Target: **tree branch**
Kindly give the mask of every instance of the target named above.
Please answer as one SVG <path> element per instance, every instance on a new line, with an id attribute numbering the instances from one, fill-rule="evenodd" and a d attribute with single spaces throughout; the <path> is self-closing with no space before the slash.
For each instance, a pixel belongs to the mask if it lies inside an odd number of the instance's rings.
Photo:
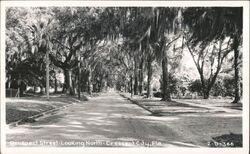
<path id="1" fill-rule="evenodd" d="M 63 44 L 58 40 L 56 39 L 51 39 L 56 42 L 65 48 L 69 50 L 71 50 L 69 47 Z"/>

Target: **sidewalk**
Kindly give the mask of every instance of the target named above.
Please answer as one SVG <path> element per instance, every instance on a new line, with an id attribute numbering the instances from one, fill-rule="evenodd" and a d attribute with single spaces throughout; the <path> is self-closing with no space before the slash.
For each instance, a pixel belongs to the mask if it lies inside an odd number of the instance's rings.
<path id="1" fill-rule="evenodd" d="M 6 123 L 10 126 L 14 126 L 27 122 L 35 122 L 35 118 L 39 117 L 44 115 L 66 107 L 73 104 L 80 103 L 84 103 L 82 102 L 88 100 L 88 98 L 84 96 L 82 96 L 81 100 L 78 100 L 76 96 L 68 96 L 64 94 L 58 94 L 56 95 L 51 95 L 49 101 L 47 101 L 45 96 L 37 97 L 31 97 L 11 98 L 6 98 Z"/>

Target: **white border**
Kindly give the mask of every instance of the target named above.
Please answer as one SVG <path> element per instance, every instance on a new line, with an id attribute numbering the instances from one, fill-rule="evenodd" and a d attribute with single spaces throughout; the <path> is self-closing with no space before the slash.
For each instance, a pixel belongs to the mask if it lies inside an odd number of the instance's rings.
<path id="1" fill-rule="evenodd" d="M 80 154 L 84 153 L 93 154 L 108 153 L 112 154 L 123 153 L 164 153 L 185 153 L 189 154 L 212 153 L 216 154 L 221 153 L 233 153 L 244 154 L 249 153 L 249 1 L 1 1 L 1 52 L 0 56 L 1 60 L 1 68 L 0 72 L 1 76 L 1 91 L 0 95 L 1 109 L 1 153 L 9 153 L 7 154 L 16 153 L 34 153 L 38 154 L 51 153 L 56 153 L 58 152 L 63 154 L 74 153 Z M 110 6 L 120 6 L 124 7 L 129 6 L 138 6 L 142 7 L 151 6 L 163 6 L 178 7 L 176 6 L 185 7 L 183 6 L 189 7 L 216 6 L 227 7 L 225 6 L 243 7 L 243 74 L 243 139 L 243 148 L 177 148 L 5 148 L 5 135 L 6 131 L 5 118 L 5 51 L 5 7 L 11 6 L 21 6 L 25 7 L 38 6 L 84 6 L 101 6 L 105 7 Z"/>
<path id="2" fill-rule="evenodd" d="M 248 154 L 249 152 L 249 54 L 250 50 L 249 45 L 249 23 L 249 2 L 248 5 L 246 4 L 245 6 L 248 6 L 243 8 L 243 70 L 242 68 L 243 74 L 243 114 L 243 133 L 245 133 L 243 136 L 243 147 L 248 147 Z"/>
<path id="3" fill-rule="evenodd" d="M 245 6 L 249 5 L 249 2 L 245 1 L 146 1 L 141 0 L 137 1 L 132 1 L 128 0 L 128 1 L 124 0 L 118 1 L 113 0 L 105 1 L 100 0 L 98 1 L 91 0 L 87 1 L 67 1 L 62 0 L 48 1 L 44 0 L 44 1 L 39 0 L 29 1 L 31 0 L 25 1 L 20 1 L 2 1 L 3 7 L 10 6 L 22 6 L 26 7 L 35 6 L 81 6 L 101 6 L 105 7 L 112 6 L 120 6 L 124 7 L 133 6 L 147 7 L 166 6 L 172 7 L 183 6 L 191 7 L 214 6 L 219 6 L 223 7 L 230 6 L 236 7 Z"/>

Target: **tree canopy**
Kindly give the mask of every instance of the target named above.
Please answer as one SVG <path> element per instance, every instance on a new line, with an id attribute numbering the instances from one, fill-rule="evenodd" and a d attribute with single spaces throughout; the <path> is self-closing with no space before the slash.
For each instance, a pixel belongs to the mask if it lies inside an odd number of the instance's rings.
<path id="1" fill-rule="evenodd" d="M 235 102 L 239 101 L 240 95 L 240 77 L 242 41 L 242 7 L 192 7 L 188 8 L 172 7 L 28 7 L 8 7 L 6 11 L 6 85 L 10 88 L 20 88 L 21 85 L 45 88 L 46 53 L 49 53 L 50 81 L 50 87 L 57 87 L 58 78 L 56 74 L 61 72 L 64 78 L 62 91 L 72 95 L 86 91 L 90 93 L 104 91 L 111 87 L 121 91 L 128 91 L 135 95 L 144 95 L 146 90 L 147 97 L 152 97 L 155 91 L 161 91 L 163 101 L 171 101 L 171 97 L 184 96 L 188 90 L 191 94 L 199 89 L 199 94 L 205 98 L 209 98 L 210 92 L 214 90 L 214 86 L 218 86 L 217 78 L 224 80 L 223 75 L 227 74 L 225 83 L 234 78 L 235 87 Z M 234 74 L 226 73 L 228 65 L 234 66 Z M 188 66 L 188 56 L 193 60 L 192 69 Z M 198 74 L 199 78 L 193 74 Z"/>

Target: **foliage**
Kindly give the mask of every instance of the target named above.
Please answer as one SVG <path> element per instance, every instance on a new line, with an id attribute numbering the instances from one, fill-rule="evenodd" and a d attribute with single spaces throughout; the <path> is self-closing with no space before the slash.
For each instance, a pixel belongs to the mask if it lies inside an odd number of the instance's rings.
<path id="1" fill-rule="evenodd" d="M 200 80 L 199 79 L 192 81 L 189 85 L 188 90 L 192 92 L 196 92 L 200 95 L 201 95 L 202 89 L 202 85 Z"/>
<path id="2" fill-rule="evenodd" d="M 238 48 L 241 35 L 242 27 L 242 19 L 237 19 L 234 17 L 239 16 L 237 17 L 242 18 L 241 8 L 187 8 L 184 12 L 184 22 L 187 26 L 186 30 L 192 33 L 185 33 L 186 43 L 188 50 L 190 53 L 199 73 L 202 86 L 202 89 L 204 98 L 208 98 L 211 90 L 216 81 L 216 79 L 228 54 L 234 50 L 238 54 Z M 236 81 L 238 81 L 238 73 L 236 73 L 237 77 Z M 205 69 L 209 70 L 206 74 Z M 237 61 L 239 56 L 236 56 Z M 235 14 L 233 12 L 234 10 Z"/>
<path id="3" fill-rule="evenodd" d="M 234 86 L 230 83 L 233 77 L 223 77 L 223 72 L 229 71 L 226 66 L 234 66 L 235 60 L 230 51 L 241 50 L 242 38 L 242 8 L 230 8 L 196 7 L 188 8 L 166 7 L 46 7 L 34 7 L 30 8 L 18 7 L 11 7 L 6 9 L 6 68 L 7 86 L 13 85 L 17 88 L 21 86 L 18 82 L 26 86 L 45 87 L 45 53 L 49 51 L 50 65 L 50 87 L 57 87 L 56 76 L 61 70 L 64 75 L 64 90 L 72 94 L 83 91 L 88 91 L 91 95 L 92 91 L 100 92 L 109 86 L 120 90 L 125 89 L 136 94 L 143 94 L 142 90 L 146 88 L 149 98 L 153 90 L 162 90 L 163 100 L 171 100 L 170 94 L 185 94 L 188 90 L 208 96 L 213 95 L 231 96 Z M 200 80 L 189 81 L 198 78 L 193 68 L 187 67 L 186 55 L 188 51 L 199 74 Z M 237 67 L 241 68 L 242 55 L 238 52 Z M 233 81 L 241 81 L 240 76 Z"/>

